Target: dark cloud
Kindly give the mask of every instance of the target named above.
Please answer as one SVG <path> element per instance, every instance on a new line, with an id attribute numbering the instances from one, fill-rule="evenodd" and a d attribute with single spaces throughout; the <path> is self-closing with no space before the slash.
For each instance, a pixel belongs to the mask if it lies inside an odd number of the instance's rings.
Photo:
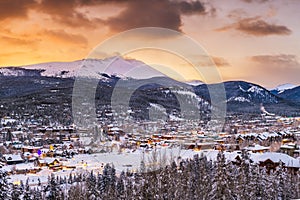
<path id="1" fill-rule="evenodd" d="M 285 67 L 299 67 L 300 65 L 299 60 L 298 62 L 297 57 L 296 55 L 286 54 L 280 54 L 278 55 L 259 55 L 250 57 L 251 61 L 253 61 L 266 66 L 270 66 Z"/>
<path id="2" fill-rule="evenodd" d="M 102 20 L 97 18 L 89 19 L 85 14 L 78 12 L 77 8 L 79 8 L 83 6 L 93 5 L 97 3 L 97 2 L 100 3 L 100 1 L 96 1 L 90 0 L 87 1 L 83 0 L 64 0 L 66 1 L 58 0 L 43 0 L 36 6 L 36 10 L 50 15 L 54 21 L 72 27 L 89 27 L 94 28 L 97 24 L 102 23 Z"/>
<path id="3" fill-rule="evenodd" d="M 55 21 L 62 24 L 72 27 L 88 27 L 95 28 L 102 24 L 105 24 L 115 31 L 121 31 L 133 28 L 150 26 L 155 27 L 161 27 L 168 28 L 179 31 L 182 24 L 181 16 L 184 15 L 203 14 L 207 14 L 203 3 L 198 0 L 194 1 L 184 0 L 25 0 L 9 0 L 9 1 L 0 1 L 0 20 L 1 20 L 11 17 L 26 17 L 29 9 L 33 9 L 39 12 L 47 14 Z M 90 6 L 100 6 L 105 4 L 112 4 L 124 7 L 124 11 L 118 15 L 110 18 L 108 20 L 104 21 L 96 16 L 91 17 L 79 11 L 81 7 Z"/>
<path id="4" fill-rule="evenodd" d="M 114 31 L 122 31 L 127 30 L 132 28 L 143 27 L 160 27 L 172 29 L 177 31 L 181 31 L 180 27 L 182 26 L 181 15 L 206 14 L 204 6 L 200 1 L 192 1 L 194 2 L 186 1 L 158 0 L 145 0 L 141 1 L 137 0 L 131 0 L 126 3 L 126 9 L 117 16 L 110 18 L 106 21 L 107 25 Z"/>
<path id="5" fill-rule="evenodd" d="M 205 8 L 203 4 L 199 1 L 190 2 L 184 1 L 182 1 L 178 3 L 178 5 L 180 9 L 180 11 L 184 14 L 190 15 L 193 14 L 203 14 L 205 12 Z"/>
<path id="6" fill-rule="evenodd" d="M 4 1 L 0 1 L 0 20 L 3 20 L 9 18 L 23 18 L 27 16 L 27 13 L 31 6 L 35 5 L 37 3 L 33 0 L 2 0 Z"/>
<path id="7" fill-rule="evenodd" d="M 255 17 L 251 18 L 246 18 L 242 19 L 237 22 L 227 26 L 217 29 L 215 30 L 218 31 L 226 31 L 232 29 L 242 32 L 249 35 L 259 36 L 278 35 L 290 35 L 292 32 L 289 28 L 283 25 L 281 25 L 271 24 L 263 20 L 259 17 Z"/>

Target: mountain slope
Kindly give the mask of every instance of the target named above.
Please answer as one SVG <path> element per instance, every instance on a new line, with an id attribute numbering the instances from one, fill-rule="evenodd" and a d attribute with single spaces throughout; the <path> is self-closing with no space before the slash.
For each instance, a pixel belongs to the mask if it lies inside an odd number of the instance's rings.
<path id="1" fill-rule="evenodd" d="M 277 95 L 282 93 L 283 92 L 287 90 L 292 89 L 298 86 L 292 84 L 286 83 L 288 84 L 282 84 L 273 89 L 270 90 L 271 93 L 276 94 L 277 94 Z"/>
<path id="2" fill-rule="evenodd" d="M 280 100 L 274 95 L 264 88 L 260 86 L 255 84 L 242 81 L 231 81 L 227 82 L 223 82 L 226 93 L 226 98 L 228 103 L 244 103 L 248 104 L 261 103 L 278 103 Z M 196 92 L 201 96 L 202 96 L 206 99 L 209 99 L 209 92 L 207 86 L 208 85 L 200 85 L 196 87 L 195 88 Z"/>
<path id="3" fill-rule="evenodd" d="M 0 102 L 2 106 L 1 114 L 18 110 L 19 113 L 34 112 L 41 113 L 46 112 L 46 115 L 55 115 L 56 117 L 61 114 L 60 111 L 65 109 L 71 119 L 71 108 L 73 87 L 75 74 L 84 71 L 84 79 L 96 79 L 98 83 L 95 99 L 96 104 L 100 110 L 104 107 L 104 111 L 111 103 L 111 99 L 114 92 L 119 89 L 120 104 L 129 103 L 134 116 L 138 118 L 147 118 L 151 109 L 157 109 L 160 105 L 166 109 L 167 114 L 178 113 L 182 112 L 179 102 L 184 103 L 198 108 L 202 114 L 207 115 L 210 111 L 210 97 L 208 89 L 211 85 L 201 84 L 189 84 L 177 81 L 167 77 L 152 77 L 145 73 L 140 77 L 138 73 L 134 74 L 132 71 L 144 70 L 151 67 L 139 61 L 133 60 L 125 60 L 119 57 L 116 57 L 103 60 L 98 60 L 92 59 L 67 63 L 48 63 L 26 66 L 19 68 L 14 67 L 4 68 L 0 68 Z M 252 113 L 260 113 L 260 105 L 264 104 L 265 108 L 272 113 L 276 113 L 288 115 L 295 114 L 299 112 L 300 87 L 286 90 L 277 95 L 256 84 L 242 81 L 229 81 L 223 83 L 226 93 L 227 111 L 243 113 L 247 112 Z M 127 103 L 120 100 L 127 95 L 132 95 Z M 138 76 L 139 79 L 129 78 L 132 75 Z M 109 62 L 112 64 L 104 71 L 103 67 L 107 67 Z M 51 109 L 57 109 L 58 113 L 51 111 Z M 155 70 L 151 75 L 156 75 Z M 180 101 L 179 96 L 184 96 Z"/>
<path id="4" fill-rule="evenodd" d="M 274 113 L 281 115 L 299 115 L 300 108 L 299 104 L 291 101 L 287 101 L 287 100 L 279 96 L 273 94 L 266 89 L 258 85 L 252 83 L 241 81 L 231 81 L 227 82 L 224 82 L 225 92 L 226 90 L 227 108 L 227 112 L 248 113 L 260 113 L 260 107 L 262 103 L 269 112 Z M 196 94 L 208 101 L 210 101 L 209 91 L 206 85 L 201 85 L 196 87 L 195 88 Z"/>
<path id="5" fill-rule="evenodd" d="M 283 92 L 276 94 L 280 97 L 289 101 L 298 102 L 300 102 L 300 86 L 296 87 L 293 87 L 295 88 L 284 90 Z"/>

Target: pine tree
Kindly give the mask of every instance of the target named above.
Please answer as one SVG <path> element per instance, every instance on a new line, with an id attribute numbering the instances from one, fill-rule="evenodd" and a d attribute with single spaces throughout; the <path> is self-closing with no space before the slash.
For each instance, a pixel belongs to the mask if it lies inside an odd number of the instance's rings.
<path id="1" fill-rule="evenodd" d="M 48 177 L 48 181 L 45 191 L 46 195 L 46 199 L 53 200 L 58 200 L 62 198 L 62 194 L 61 189 L 58 183 L 57 184 L 57 180 L 54 175 L 55 174 L 51 174 L 51 175 L 52 176 Z"/>
<path id="2" fill-rule="evenodd" d="M 267 171 L 265 167 L 261 170 L 261 182 L 259 186 L 257 186 L 262 188 L 261 192 L 262 190 L 262 199 L 271 199 L 273 198 L 274 200 L 273 193 L 273 185 L 272 183 L 273 179 L 271 175 L 267 174 Z"/>
<path id="3" fill-rule="evenodd" d="M 251 186 L 251 193 L 249 195 L 254 197 L 259 200 L 262 199 L 263 199 L 265 190 L 265 183 L 264 185 L 263 180 L 262 173 L 260 171 L 260 167 L 257 165 L 253 166 L 252 166 L 251 170 L 252 176 L 252 181 L 250 182 Z"/>
<path id="4" fill-rule="evenodd" d="M 97 190 L 99 191 L 100 195 L 103 195 L 104 194 L 107 187 L 105 182 L 104 180 L 104 176 L 102 174 L 98 174 L 97 179 Z"/>
<path id="5" fill-rule="evenodd" d="M 243 199 L 247 200 L 251 198 L 249 195 L 251 192 L 251 186 L 250 181 L 251 183 L 250 164 L 250 160 L 249 153 L 246 151 L 244 150 L 242 151 L 241 160 L 242 158 L 238 172 L 239 173 L 237 177 L 238 178 L 237 187 L 237 198 Z"/>
<path id="6" fill-rule="evenodd" d="M 77 183 L 72 185 L 68 191 L 68 199 L 73 200 L 79 200 L 86 199 L 87 195 L 86 197 L 86 191 L 83 191 L 83 185 L 81 183 L 77 182 Z"/>
<path id="7" fill-rule="evenodd" d="M 33 199 L 32 190 L 30 188 L 29 184 L 29 180 L 27 177 L 26 183 L 24 187 L 23 194 L 23 199 L 26 200 L 31 200 Z"/>
<path id="8" fill-rule="evenodd" d="M 0 199 L 9 199 L 10 195 L 9 197 L 9 187 L 7 179 L 7 173 L 0 170 Z"/>
<path id="9" fill-rule="evenodd" d="M 69 174 L 68 183 L 71 184 L 73 183 L 73 180 L 72 173 Z"/>
<path id="10" fill-rule="evenodd" d="M 124 185 L 125 179 L 125 175 L 124 171 L 122 171 L 119 178 L 118 178 L 116 186 L 116 195 L 117 199 L 125 199 L 125 183 Z"/>
<path id="11" fill-rule="evenodd" d="M 43 199 L 42 195 L 42 191 L 41 191 L 37 188 L 36 187 L 33 191 L 33 200 L 39 200 Z"/>
<path id="12" fill-rule="evenodd" d="M 38 185 L 40 188 L 41 185 L 41 181 L 39 177 L 38 179 Z"/>
<path id="13" fill-rule="evenodd" d="M 284 183 L 285 175 L 283 171 L 283 164 L 281 160 L 280 160 L 278 168 L 277 166 L 276 175 L 276 179 L 274 180 L 277 186 L 278 196 L 277 198 L 280 199 L 286 199 L 286 196 L 284 190 L 285 190 Z"/>
<path id="14" fill-rule="evenodd" d="M 11 199 L 14 200 L 19 200 L 22 194 L 22 190 L 23 191 L 19 185 L 12 184 L 11 193 Z"/>
<path id="15" fill-rule="evenodd" d="M 115 193 L 116 177 L 116 172 L 114 166 L 110 166 L 109 164 L 106 164 L 103 171 L 103 183 L 104 189 L 108 195 L 111 195 Z"/>
<path id="16" fill-rule="evenodd" d="M 230 189 L 228 188 L 229 182 L 229 176 L 227 173 L 226 163 L 225 156 L 222 152 L 219 152 L 217 158 L 216 166 L 216 170 L 214 174 L 214 180 L 213 189 L 211 192 L 211 197 L 214 199 L 224 199 L 222 200 L 228 199 L 232 199 L 232 195 Z"/>
<path id="17" fill-rule="evenodd" d="M 92 199 L 90 200 L 96 199 L 99 195 L 99 194 L 96 188 L 97 184 L 95 175 L 94 175 L 93 171 L 91 171 L 86 181 L 87 193 L 87 199 Z"/>

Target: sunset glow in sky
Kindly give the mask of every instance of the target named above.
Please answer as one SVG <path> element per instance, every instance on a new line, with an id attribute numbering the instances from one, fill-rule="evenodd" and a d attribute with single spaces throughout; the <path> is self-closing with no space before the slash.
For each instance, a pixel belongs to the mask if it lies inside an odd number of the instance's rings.
<path id="1" fill-rule="evenodd" d="M 269 88 L 284 83 L 291 83 L 300 85 L 300 11 L 300 0 L 202 0 L 198 1 L 182 0 L 47 0 L 5 0 L 0 2 L 0 23 L 1 27 L 0 38 L 1 49 L 0 60 L 0 66 L 16 66 L 55 61 L 71 61 L 83 59 L 101 42 L 120 32 L 139 27 L 164 27 L 184 33 L 198 42 L 212 57 L 218 67 L 223 80 L 243 80 L 253 82 Z M 151 62 L 151 57 L 156 57 L 151 53 L 136 52 L 126 56 L 139 59 L 147 63 Z M 193 73 L 184 71 L 186 66 L 181 64 L 175 59 L 169 59 L 173 66 L 194 79 Z M 162 59 L 168 60 L 167 56 Z"/>

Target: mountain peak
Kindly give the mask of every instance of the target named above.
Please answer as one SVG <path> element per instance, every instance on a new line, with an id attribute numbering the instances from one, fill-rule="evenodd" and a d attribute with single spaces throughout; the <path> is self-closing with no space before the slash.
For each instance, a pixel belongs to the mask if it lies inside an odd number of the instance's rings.
<path id="1" fill-rule="evenodd" d="M 296 86 L 296 85 L 288 83 L 283 84 L 279 85 L 278 86 L 270 90 L 271 91 L 274 93 L 279 94 L 285 91 L 286 90 L 292 89 L 298 86 Z"/>
<path id="2" fill-rule="evenodd" d="M 73 78 L 77 76 L 86 76 L 96 78 L 100 78 L 102 73 L 114 75 L 121 77 L 129 77 L 133 78 L 140 79 L 148 78 L 156 76 L 162 76 L 162 73 L 154 69 L 150 66 L 140 61 L 133 59 L 126 59 L 120 56 L 116 56 L 103 59 L 86 59 L 69 62 L 50 62 L 30 65 L 26 65 L 18 67 L 6 67 L 0 68 L 0 73 L 4 76 L 19 76 L 25 74 L 31 76 L 41 76 L 52 77 L 69 78 Z M 35 71 L 35 74 L 31 73 Z"/>
<path id="3" fill-rule="evenodd" d="M 192 86 L 198 86 L 204 84 L 202 81 L 198 80 L 192 80 L 190 81 L 186 81 L 185 83 Z"/>

